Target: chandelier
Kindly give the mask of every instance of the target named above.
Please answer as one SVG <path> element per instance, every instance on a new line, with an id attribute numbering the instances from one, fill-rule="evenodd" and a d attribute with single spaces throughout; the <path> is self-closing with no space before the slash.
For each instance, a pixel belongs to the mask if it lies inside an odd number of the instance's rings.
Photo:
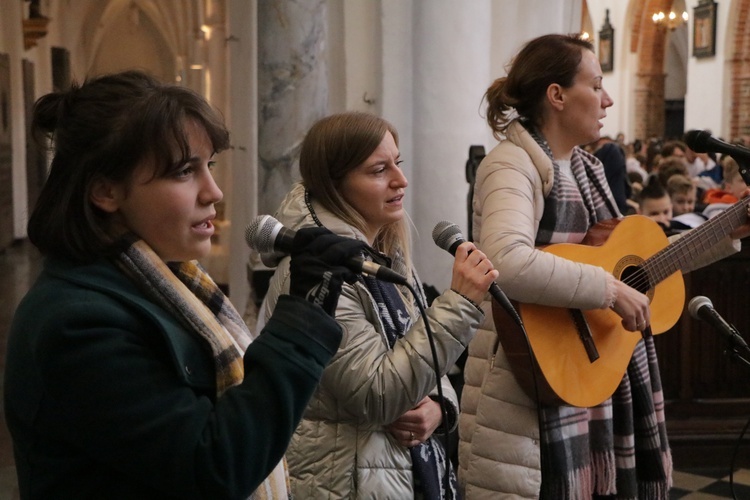
<path id="1" fill-rule="evenodd" d="M 680 16 L 672 10 L 667 14 L 661 11 L 657 12 L 652 15 L 652 19 L 655 25 L 666 28 L 672 31 L 688 21 L 688 13 L 684 10 Z"/>

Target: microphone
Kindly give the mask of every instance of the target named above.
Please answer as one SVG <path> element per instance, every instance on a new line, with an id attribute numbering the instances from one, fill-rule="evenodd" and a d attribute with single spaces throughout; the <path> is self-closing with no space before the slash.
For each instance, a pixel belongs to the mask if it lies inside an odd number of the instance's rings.
<path id="1" fill-rule="evenodd" d="M 702 130 L 690 130 L 685 135 L 685 143 L 694 151 L 699 153 L 716 152 L 730 156 L 739 162 L 744 161 L 750 161 L 750 149 L 739 145 L 731 144 L 725 142 L 712 136 L 708 131 Z"/>
<path id="2" fill-rule="evenodd" d="M 708 323 L 728 339 L 733 348 L 742 348 L 750 352 L 748 345 L 733 326 L 726 321 L 714 308 L 711 300 L 704 296 L 696 296 L 689 302 L 688 307 L 690 314 L 693 318 L 702 320 Z"/>
<path id="3" fill-rule="evenodd" d="M 262 262 L 270 267 L 274 267 L 280 258 L 291 253 L 296 232 L 284 226 L 276 219 L 269 215 L 262 215 L 257 217 L 246 227 L 245 234 L 246 242 L 250 248 L 260 253 Z M 405 277 L 389 268 L 359 257 L 351 257 L 343 264 L 356 273 L 368 275 L 380 280 L 405 285 L 409 285 Z M 273 261 L 273 265 L 268 264 Z"/>
<path id="4" fill-rule="evenodd" d="M 433 229 L 432 236 L 435 244 L 439 247 L 445 250 L 455 257 L 456 248 L 466 241 L 463 237 L 460 229 L 456 224 L 446 221 L 440 221 Z M 489 287 L 489 292 L 498 303 L 506 310 L 519 326 L 523 326 L 522 319 L 506 295 L 500 288 L 494 280 Z"/>

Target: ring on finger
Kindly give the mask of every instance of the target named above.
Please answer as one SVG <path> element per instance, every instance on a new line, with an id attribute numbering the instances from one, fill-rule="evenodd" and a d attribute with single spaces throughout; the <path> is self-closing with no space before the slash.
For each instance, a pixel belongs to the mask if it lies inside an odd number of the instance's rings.
<path id="1" fill-rule="evenodd" d="M 409 440 L 412 441 L 413 441 L 415 436 L 414 435 L 413 431 L 409 431 Z"/>

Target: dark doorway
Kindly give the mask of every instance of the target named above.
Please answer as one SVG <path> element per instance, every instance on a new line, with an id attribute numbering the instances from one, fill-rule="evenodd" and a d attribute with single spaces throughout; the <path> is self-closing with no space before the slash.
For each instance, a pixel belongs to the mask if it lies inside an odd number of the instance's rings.
<path id="1" fill-rule="evenodd" d="M 684 114 L 685 106 L 684 99 L 678 100 L 665 100 L 665 133 L 664 135 L 667 140 L 672 139 L 680 139 L 684 133 Z"/>

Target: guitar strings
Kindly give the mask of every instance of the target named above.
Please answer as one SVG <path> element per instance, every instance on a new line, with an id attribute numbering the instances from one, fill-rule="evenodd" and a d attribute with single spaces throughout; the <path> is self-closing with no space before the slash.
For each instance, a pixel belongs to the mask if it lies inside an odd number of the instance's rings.
<path id="1" fill-rule="evenodd" d="M 685 234 L 682 238 L 674 242 L 647 259 L 638 267 L 637 271 L 622 280 L 625 284 L 640 291 L 645 292 L 684 266 L 691 254 L 691 249 L 694 253 L 697 246 L 702 254 L 728 233 L 726 226 L 728 221 L 729 229 L 739 226 L 748 219 L 745 211 L 750 200 L 750 196 L 728 208 L 704 225 L 699 226 Z M 705 234 L 713 232 L 713 244 L 709 239 L 704 239 Z M 688 247 L 689 251 L 684 251 L 681 247 Z M 668 265 L 660 261 L 669 260 Z"/>
<path id="2" fill-rule="evenodd" d="M 663 271 L 658 275 L 654 275 L 655 283 L 659 282 L 681 268 L 685 266 L 690 256 L 689 250 L 700 246 L 700 253 L 704 252 L 723 237 L 727 235 L 730 228 L 739 226 L 747 218 L 744 212 L 750 199 L 748 198 L 727 209 L 715 217 L 708 223 L 702 225 L 687 233 L 674 244 L 669 245 L 647 260 L 646 267 L 655 271 Z M 674 265 L 668 266 L 659 263 L 660 258 L 671 261 Z M 706 238 L 706 233 L 712 233 L 713 238 Z M 683 247 L 687 247 L 688 251 L 683 251 Z"/>

